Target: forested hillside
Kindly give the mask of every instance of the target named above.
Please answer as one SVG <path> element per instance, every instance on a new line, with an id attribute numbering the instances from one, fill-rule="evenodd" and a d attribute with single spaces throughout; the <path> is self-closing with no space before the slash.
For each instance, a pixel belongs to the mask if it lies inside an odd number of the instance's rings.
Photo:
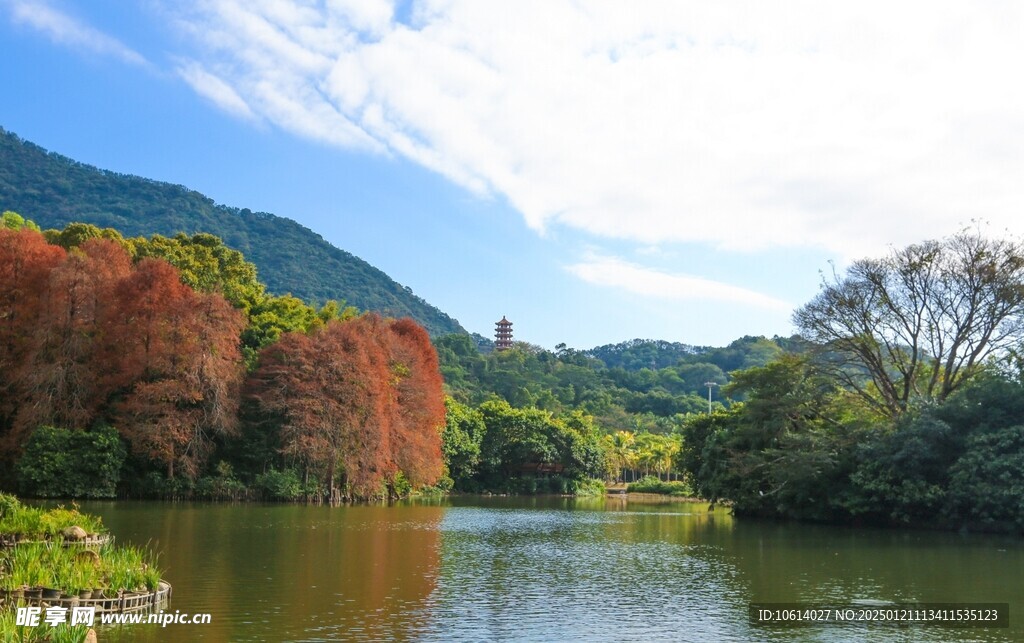
<path id="1" fill-rule="evenodd" d="M 497 397 L 518 408 L 535 407 L 555 412 L 582 411 L 595 417 L 604 432 L 619 430 L 643 430 L 665 434 L 677 429 L 687 414 L 700 413 L 707 411 L 708 381 L 715 387 L 729 383 L 731 371 L 765 365 L 791 347 L 795 340 L 785 338 L 743 337 L 722 348 L 696 347 L 654 340 L 636 340 L 580 352 L 560 344 L 553 353 L 525 343 L 516 344 L 513 349 L 500 352 L 481 352 L 471 337 L 452 335 L 435 341 L 448 391 L 459 401 L 476 405 Z M 711 395 L 715 406 L 729 403 L 716 389 Z"/>
<path id="2" fill-rule="evenodd" d="M 243 253 L 259 269 L 259 276 L 273 294 L 290 293 L 308 302 L 343 300 L 356 307 L 395 317 L 409 316 L 425 326 L 433 336 L 465 331 L 458 322 L 417 296 L 374 266 L 328 243 L 319 235 L 288 218 L 216 204 L 204 195 L 181 186 L 102 170 L 51 152 L 0 128 L 0 210 L 14 210 L 45 228 L 60 228 L 77 221 L 116 229 L 126 236 L 136 236 L 208 233 L 221 237 L 228 246 Z"/>

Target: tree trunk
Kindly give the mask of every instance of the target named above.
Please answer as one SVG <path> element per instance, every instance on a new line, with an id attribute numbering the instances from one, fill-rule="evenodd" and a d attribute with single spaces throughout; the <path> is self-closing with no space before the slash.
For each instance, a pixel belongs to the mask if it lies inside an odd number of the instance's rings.
<path id="1" fill-rule="evenodd" d="M 329 466 L 328 473 L 328 486 L 327 484 L 329 501 L 332 505 L 336 503 L 335 473 L 335 463 L 332 461 Z"/>

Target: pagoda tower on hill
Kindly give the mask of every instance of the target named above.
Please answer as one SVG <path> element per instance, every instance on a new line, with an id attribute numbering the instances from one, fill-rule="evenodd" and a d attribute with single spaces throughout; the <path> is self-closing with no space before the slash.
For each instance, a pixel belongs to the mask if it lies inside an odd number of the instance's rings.
<path id="1" fill-rule="evenodd" d="M 513 344 L 512 333 L 512 322 L 508 321 L 504 315 L 501 320 L 496 322 L 495 337 L 495 350 L 502 351 L 511 348 Z"/>

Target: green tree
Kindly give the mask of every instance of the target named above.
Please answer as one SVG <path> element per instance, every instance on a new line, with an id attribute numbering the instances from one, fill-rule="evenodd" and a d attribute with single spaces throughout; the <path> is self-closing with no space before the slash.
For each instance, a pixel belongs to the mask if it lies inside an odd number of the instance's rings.
<path id="1" fill-rule="evenodd" d="M 40 231 L 39 226 L 30 220 L 26 220 L 22 216 L 15 212 L 7 210 L 0 215 L 0 228 L 5 228 L 13 230 L 20 230 L 25 228 L 36 231 Z"/>
<path id="2" fill-rule="evenodd" d="M 265 287 L 257 278 L 256 266 L 246 260 L 241 252 L 230 248 L 219 238 L 211 234 L 201 233 L 193 235 L 178 234 L 173 237 L 158 235 L 133 240 L 138 258 L 150 257 L 163 259 L 177 268 L 181 276 L 182 282 L 200 292 L 219 292 L 235 307 L 248 313 L 263 300 Z"/>
<path id="3" fill-rule="evenodd" d="M 86 223 L 71 223 L 61 230 L 46 230 L 44 234 L 48 242 L 68 250 L 79 248 L 88 241 L 92 239 L 106 239 L 114 241 L 124 248 L 131 256 L 135 255 L 135 242 L 125 239 L 117 230 L 110 228 L 99 228 L 98 226 Z"/>
<path id="4" fill-rule="evenodd" d="M 564 468 L 562 474 L 571 479 L 578 480 L 601 477 L 607 468 L 605 452 L 601 444 L 600 433 L 592 417 L 580 411 L 574 411 L 569 414 L 557 419 L 554 425 L 551 438 L 559 455 L 559 459 Z"/>
<path id="5" fill-rule="evenodd" d="M 890 524 L 1010 531 L 1024 530 L 1024 487 L 1019 481 L 1024 452 L 1020 419 L 1024 414 L 1024 386 L 1003 374 L 987 371 L 943 402 L 904 414 L 890 431 L 875 431 L 858 447 L 857 468 L 850 476 L 851 488 L 841 498 L 850 515 L 865 521 Z"/>
<path id="6" fill-rule="evenodd" d="M 850 474 L 850 490 L 838 496 L 844 509 L 852 516 L 870 522 L 906 525 L 915 524 L 932 524 L 944 514 L 948 499 L 949 469 L 957 457 L 962 441 L 951 425 L 931 408 L 921 413 L 907 413 L 897 421 L 894 431 L 882 431 L 868 437 L 859 447 L 856 467 Z"/>
<path id="7" fill-rule="evenodd" d="M 108 426 L 102 426 L 90 431 L 76 431 L 53 427 L 40 427 L 33 432 L 17 465 L 21 492 L 30 496 L 64 498 L 114 498 L 126 454 L 126 450 L 116 430 Z"/>
<path id="8" fill-rule="evenodd" d="M 606 455 L 607 471 L 613 481 L 617 481 L 623 474 L 624 470 L 636 468 L 636 460 L 634 448 L 635 437 L 633 433 L 626 431 L 618 431 L 613 434 L 608 434 L 601 438 Z"/>
<path id="9" fill-rule="evenodd" d="M 963 453 L 949 470 L 949 508 L 955 515 L 954 527 L 958 524 L 988 530 L 1024 532 L 1024 483 L 1021 479 L 1021 473 L 1024 469 L 1024 425 L 1015 425 L 971 436 L 965 443 Z"/>
<path id="10" fill-rule="evenodd" d="M 449 476 L 458 490 L 469 490 L 472 486 L 471 482 L 480 465 L 481 445 L 486 428 L 483 418 L 480 412 L 458 402 L 449 396 L 445 398 L 446 420 L 442 435 L 442 451 Z"/>
<path id="11" fill-rule="evenodd" d="M 558 453 L 549 440 L 550 426 L 553 420 L 551 413 L 534 409 L 516 409 L 503 400 L 487 401 L 479 407 L 486 429 L 481 445 L 481 477 L 487 485 L 499 484 L 506 479 L 521 476 L 527 466 L 548 465 L 557 463 Z"/>
<path id="12" fill-rule="evenodd" d="M 601 476 L 606 468 L 604 451 L 601 446 L 599 432 L 590 417 L 578 411 L 563 417 L 555 417 L 552 413 L 534 408 L 514 408 L 503 400 L 491 400 L 478 407 L 486 429 L 481 445 L 480 474 L 478 478 L 484 489 L 536 491 L 538 480 L 542 485 L 547 481 L 570 482 Z M 530 480 L 532 485 L 516 487 L 515 480 Z M 569 487 L 549 488 L 549 490 L 564 492 L 572 491 Z"/>
<path id="13" fill-rule="evenodd" d="M 734 405 L 728 412 L 696 417 L 685 424 L 680 462 L 692 476 L 698 492 L 710 499 L 731 499 L 737 512 L 821 519 L 834 517 L 838 512 L 835 501 L 853 467 L 853 448 L 858 442 L 860 427 L 843 394 L 831 380 L 820 375 L 802 357 L 785 355 L 766 366 L 737 372 L 724 393 L 746 395 L 747 403 Z"/>

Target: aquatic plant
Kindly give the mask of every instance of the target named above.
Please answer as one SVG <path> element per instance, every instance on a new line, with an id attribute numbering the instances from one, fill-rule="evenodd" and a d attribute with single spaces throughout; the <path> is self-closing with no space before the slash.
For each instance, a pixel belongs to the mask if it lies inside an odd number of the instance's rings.
<path id="1" fill-rule="evenodd" d="M 40 540 L 61 538 L 65 529 L 78 526 L 89 534 L 106 533 L 100 517 L 82 513 L 74 506 L 69 509 L 62 506 L 48 510 L 25 506 L 12 496 L 0 493 L 0 540 L 6 536 L 6 540 Z"/>

